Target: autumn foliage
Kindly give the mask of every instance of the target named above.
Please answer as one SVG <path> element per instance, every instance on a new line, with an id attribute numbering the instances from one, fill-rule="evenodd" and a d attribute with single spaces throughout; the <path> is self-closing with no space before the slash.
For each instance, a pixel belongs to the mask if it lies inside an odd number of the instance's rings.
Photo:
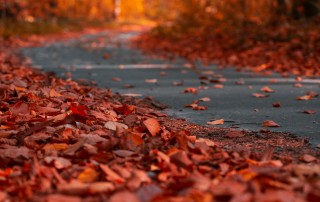
<path id="1" fill-rule="evenodd" d="M 249 68 L 257 72 L 267 72 L 270 70 L 274 70 L 286 76 L 290 73 L 309 76 L 320 75 L 319 66 L 320 39 L 318 34 L 320 31 L 318 14 L 311 12 L 310 8 L 306 6 L 309 1 L 289 1 L 285 4 L 281 1 L 248 1 L 244 0 L 210 1 L 186 0 L 179 3 L 179 14 L 169 23 L 163 23 L 154 29 L 151 33 L 143 35 L 135 44 L 147 52 L 161 52 L 167 57 L 171 58 L 177 56 L 183 57 L 192 63 L 199 60 L 204 64 L 214 63 L 223 66 L 236 66 L 240 68 Z M 312 1 L 314 10 L 320 9 L 317 1 Z"/>

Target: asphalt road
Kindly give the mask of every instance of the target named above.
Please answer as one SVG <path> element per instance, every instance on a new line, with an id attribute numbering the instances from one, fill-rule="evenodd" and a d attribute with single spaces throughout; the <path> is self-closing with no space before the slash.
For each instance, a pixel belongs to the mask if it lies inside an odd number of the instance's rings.
<path id="1" fill-rule="evenodd" d="M 206 125 L 208 121 L 223 119 L 227 122 L 220 127 L 237 127 L 241 129 L 258 131 L 262 128 L 262 122 L 266 120 L 272 120 L 281 125 L 277 128 L 268 128 L 273 131 L 287 132 L 307 138 L 315 145 L 320 144 L 320 112 L 319 97 L 306 101 L 297 101 L 296 97 L 303 96 L 309 91 L 319 92 L 320 79 L 303 79 L 301 89 L 293 86 L 296 82 L 295 78 L 283 78 L 276 74 L 268 76 L 258 75 L 248 72 L 238 72 L 231 68 L 220 70 L 216 66 L 204 67 L 198 65 L 196 69 L 190 69 L 182 59 L 172 61 L 163 60 L 144 55 L 139 50 L 128 47 L 128 40 L 140 33 L 132 32 L 114 33 L 109 31 L 95 35 L 87 35 L 75 40 L 55 43 L 41 47 L 36 47 L 23 49 L 22 53 L 33 61 L 34 65 L 46 71 L 54 71 L 59 76 L 65 77 L 66 72 L 71 72 L 73 79 L 84 79 L 96 81 L 99 86 L 111 88 L 113 92 L 137 94 L 144 96 L 152 96 L 157 100 L 170 106 L 168 111 L 170 115 L 186 119 L 192 122 Z M 209 109 L 202 111 L 195 111 L 183 106 L 191 104 L 194 100 L 208 96 L 212 101 L 200 103 Z M 265 98 L 255 98 L 251 93 L 261 93 L 260 88 L 268 86 L 276 91 L 272 93 L 263 93 L 271 96 Z M 221 83 L 224 88 L 213 88 L 217 83 L 205 83 L 209 80 L 200 80 L 199 77 L 209 77 L 214 81 L 220 78 L 225 78 L 225 82 Z M 186 87 L 198 88 L 198 94 L 188 94 L 182 93 Z M 178 82 L 184 80 L 183 86 L 173 86 L 172 82 Z M 304 114 L 304 110 L 315 110 L 317 114 Z M 275 102 L 281 102 L 281 107 L 275 108 L 271 105 Z M 125 85 L 134 87 L 125 89 Z"/>

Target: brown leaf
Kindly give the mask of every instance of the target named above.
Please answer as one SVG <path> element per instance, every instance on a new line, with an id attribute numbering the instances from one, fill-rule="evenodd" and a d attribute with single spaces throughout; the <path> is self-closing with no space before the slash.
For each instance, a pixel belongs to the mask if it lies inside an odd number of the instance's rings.
<path id="1" fill-rule="evenodd" d="M 193 163 L 190 159 L 185 151 L 180 151 L 176 152 L 174 154 L 170 155 L 170 159 L 172 163 L 176 164 L 178 166 L 182 167 L 187 168 L 193 164 Z"/>
<path id="2" fill-rule="evenodd" d="M 123 178 L 111 169 L 110 170 L 109 166 L 102 164 L 100 164 L 100 166 L 101 170 L 105 173 L 106 177 L 106 179 L 112 182 L 114 182 L 120 184 L 124 183 L 125 181 L 125 179 Z"/>
<path id="3" fill-rule="evenodd" d="M 277 108 L 281 107 L 281 103 L 279 102 L 275 102 L 271 105 L 273 105 L 273 107 Z"/>
<path id="4" fill-rule="evenodd" d="M 119 191 L 121 192 L 117 192 L 110 197 L 109 202 L 140 202 L 139 198 L 134 194 L 128 191 Z"/>
<path id="5" fill-rule="evenodd" d="M 317 158 L 309 154 L 304 154 L 300 159 L 300 160 L 305 162 L 308 163 L 313 162 L 317 160 Z"/>
<path id="6" fill-rule="evenodd" d="M 15 159 L 19 157 L 23 157 L 27 159 L 31 158 L 32 152 L 31 150 L 26 147 L 22 146 L 23 147 L 18 147 L 6 145 L 1 145 L 0 154 L 0 159 L 1 157 Z"/>
<path id="7" fill-rule="evenodd" d="M 151 118 L 146 119 L 143 123 L 145 125 L 152 136 L 156 136 L 159 132 L 160 130 L 160 126 L 159 122 L 155 119 Z"/>
<path id="8" fill-rule="evenodd" d="M 106 193 L 111 192 L 115 190 L 115 187 L 112 183 L 108 182 L 93 182 L 95 183 L 90 184 L 88 192 L 93 194 L 102 193 Z"/>
<path id="9" fill-rule="evenodd" d="M 80 202 L 83 200 L 79 197 L 75 196 L 71 196 L 59 194 L 52 194 L 47 196 L 45 201 L 48 202 L 66 202 L 64 201 L 73 202 Z"/>
<path id="10" fill-rule="evenodd" d="M 220 120 L 216 120 L 209 122 L 207 122 L 207 124 L 212 125 L 223 125 L 224 123 L 224 119 L 218 119 Z"/>
<path id="11" fill-rule="evenodd" d="M 123 158 L 131 156 L 136 153 L 133 152 L 128 150 L 114 150 L 113 153 L 120 157 L 124 157 Z"/>
<path id="12" fill-rule="evenodd" d="M 10 111 L 13 115 L 26 114 L 30 114 L 30 112 L 29 105 L 27 103 L 23 102 L 17 102 L 14 106 L 10 107 L 9 111 L 10 109 Z"/>
<path id="13" fill-rule="evenodd" d="M 267 120 L 263 122 L 262 125 L 264 127 L 280 127 L 280 125 L 275 122 L 271 120 Z"/>
<path id="14" fill-rule="evenodd" d="M 197 94 L 198 92 L 198 90 L 197 89 L 192 87 L 187 87 L 189 88 L 184 88 L 186 89 L 182 92 L 184 93 L 188 93 Z"/>
<path id="15" fill-rule="evenodd" d="M 103 53 L 103 58 L 106 59 L 106 60 L 110 58 L 110 54 L 106 53 L 104 55 Z"/>
<path id="16" fill-rule="evenodd" d="M 114 77 L 113 76 L 112 81 L 117 82 L 123 81 L 122 80 L 122 79 L 118 77 Z"/>
<path id="17" fill-rule="evenodd" d="M 245 136 L 245 133 L 241 132 L 243 131 L 234 130 L 232 131 L 227 132 L 224 136 L 230 138 L 237 138 Z"/>
<path id="18" fill-rule="evenodd" d="M 44 158 L 44 161 L 48 164 L 54 163 L 53 164 L 56 169 L 62 169 L 72 166 L 72 165 L 71 161 L 65 158 L 61 157 L 50 157 L 48 156 Z"/>

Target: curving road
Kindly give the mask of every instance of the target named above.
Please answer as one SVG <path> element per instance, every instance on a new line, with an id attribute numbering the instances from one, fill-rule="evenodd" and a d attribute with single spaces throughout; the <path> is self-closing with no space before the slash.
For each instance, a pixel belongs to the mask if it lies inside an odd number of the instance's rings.
<path id="1" fill-rule="evenodd" d="M 172 62 L 154 58 L 142 54 L 139 50 L 129 47 L 129 40 L 140 32 L 103 32 L 95 35 L 86 35 L 78 39 L 65 42 L 59 42 L 44 46 L 23 49 L 22 53 L 31 59 L 34 65 L 47 71 L 54 71 L 59 76 L 65 76 L 67 72 L 71 72 L 74 79 L 84 79 L 96 81 L 99 86 L 111 88 L 114 92 L 136 94 L 153 97 L 157 100 L 170 106 L 168 111 L 171 115 L 187 119 L 192 122 L 203 124 L 213 120 L 224 119 L 226 123 L 221 127 L 233 127 L 248 130 L 262 130 L 262 122 L 266 120 L 272 120 L 281 125 L 277 128 L 270 128 L 268 130 L 286 132 L 307 138 L 315 145 L 320 144 L 320 105 L 318 97 L 305 101 L 297 101 L 296 97 L 303 96 L 309 91 L 319 93 L 320 79 L 305 79 L 301 81 L 302 87 L 299 88 L 292 86 L 298 82 L 293 78 L 283 78 L 276 74 L 268 76 L 258 75 L 248 72 L 237 72 L 231 68 L 220 70 L 216 66 L 204 67 L 198 65 L 196 69 L 189 68 L 182 59 L 177 60 Z M 195 111 L 189 108 L 185 108 L 184 105 L 191 104 L 194 100 L 208 96 L 212 101 L 199 103 L 209 108 L 203 111 Z M 259 90 L 264 86 L 268 86 L 276 92 L 262 94 L 269 94 L 268 98 L 257 98 L 251 95 L 255 93 L 263 93 Z M 197 88 L 197 94 L 187 93 L 181 93 L 188 87 Z M 302 113 L 306 110 L 315 110 L 317 114 L 310 114 Z M 281 102 L 281 107 L 277 108 L 273 107 L 273 102 Z M 183 86 L 175 86 L 171 83 L 184 81 Z M 224 82 L 218 83 L 219 78 Z"/>

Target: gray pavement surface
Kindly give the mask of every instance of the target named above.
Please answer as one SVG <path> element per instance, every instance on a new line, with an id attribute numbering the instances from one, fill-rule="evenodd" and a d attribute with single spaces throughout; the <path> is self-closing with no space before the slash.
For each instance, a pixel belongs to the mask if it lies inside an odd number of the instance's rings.
<path id="1" fill-rule="evenodd" d="M 258 131 L 262 128 L 262 122 L 271 119 L 282 126 L 277 128 L 268 128 L 272 131 L 287 132 L 307 138 L 315 145 L 320 144 L 320 109 L 318 97 L 307 101 L 297 101 L 296 97 L 305 95 L 309 91 L 319 92 L 320 79 L 304 79 L 300 82 L 303 86 L 299 88 L 292 87 L 296 82 L 295 77 L 283 78 L 276 74 L 268 76 L 258 75 L 248 72 L 238 72 L 231 68 L 221 70 L 215 65 L 204 67 L 198 64 L 196 69 L 190 69 L 182 59 L 171 61 L 159 59 L 144 55 L 138 50 L 127 45 L 130 38 L 140 34 L 137 32 L 105 32 L 95 35 L 86 35 L 79 39 L 66 42 L 59 42 L 44 46 L 23 49 L 21 53 L 30 58 L 35 66 L 47 71 L 54 71 L 58 76 L 65 77 L 66 72 L 70 72 L 75 80 L 80 79 L 95 80 L 100 87 L 109 87 L 114 92 L 118 92 L 122 94 L 140 94 L 144 96 L 151 96 L 155 99 L 169 106 L 168 113 L 173 116 L 184 118 L 192 122 L 205 125 L 209 121 L 220 119 L 225 119 L 225 124 L 218 127 L 237 127 L 241 129 Z M 184 105 L 190 104 L 195 100 L 204 97 L 211 98 L 210 102 L 200 102 L 209 109 L 202 111 L 195 111 L 189 108 L 185 108 Z M 200 76 L 210 77 L 214 80 L 220 77 L 225 78 L 226 82 L 220 83 L 224 86 L 221 90 L 214 88 L 215 83 L 201 84 Z M 271 96 L 265 98 L 254 98 L 251 93 L 261 93 L 260 88 L 268 86 L 276 91 L 275 93 L 263 93 Z M 186 87 L 198 88 L 198 94 L 188 94 L 182 93 Z M 317 114 L 309 114 L 301 113 L 305 110 L 315 110 Z M 274 108 L 272 104 L 277 101 L 281 102 L 281 108 Z M 183 86 L 173 86 L 172 82 L 178 82 L 184 80 Z M 123 88 L 127 84 L 131 84 L 134 88 Z M 243 81 L 244 85 L 236 85 L 237 81 Z M 145 82 L 147 80 L 156 81 L 156 83 Z"/>

